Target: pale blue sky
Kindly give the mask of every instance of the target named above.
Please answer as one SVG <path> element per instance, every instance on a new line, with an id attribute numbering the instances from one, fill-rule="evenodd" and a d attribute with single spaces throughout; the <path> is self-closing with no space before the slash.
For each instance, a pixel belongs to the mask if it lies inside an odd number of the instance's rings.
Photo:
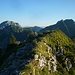
<path id="1" fill-rule="evenodd" d="M 21 24 L 21 26 L 25 27 L 30 26 L 36 26 L 34 25 L 41 26 L 46 26 L 54 24 L 58 21 L 62 19 L 71 19 L 75 20 L 75 0 L 0 0 L 0 23 L 6 20 L 9 20 L 17 22 Z"/>

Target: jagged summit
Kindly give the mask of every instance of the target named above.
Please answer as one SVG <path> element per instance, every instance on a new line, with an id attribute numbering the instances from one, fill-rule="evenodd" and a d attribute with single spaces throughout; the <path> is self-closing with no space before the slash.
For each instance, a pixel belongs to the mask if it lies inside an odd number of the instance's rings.
<path id="1" fill-rule="evenodd" d="M 15 23 L 17 22 L 6 20 L 8 21 L 5 21 L 0 24 L 0 27 L 4 27 L 9 26 L 11 25 L 20 26 L 19 23 Z"/>
<path id="2" fill-rule="evenodd" d="M 56 23 L 56 25 L 61 25 L 62 22 L 63 24 L 63 22 L 67 24 L 67 25 L 71 24 L 71 25 L 75 24 L 75 21 L 71 19 L 62 20 L 64 19 L 61 20 Z"/>
<path id="3" fill-rule="evenodd" d="M 47 27 L 40 31 L 50 30 L 53 30 L 58 28 L 65 33 L 68 37 L 73 38 L 75 37 L 75 21 L 71 19 L 67 19 L 65 20 L 61 20 L 59 21 L 55 24 Z"/>
<path id="4" fill-rule="evenodd" d="M 75 23 L 75 21 L 72 19 L 67 19 L 63 21 L 66 23 L 68 23 L 66 22 L 73 24 Z"/>

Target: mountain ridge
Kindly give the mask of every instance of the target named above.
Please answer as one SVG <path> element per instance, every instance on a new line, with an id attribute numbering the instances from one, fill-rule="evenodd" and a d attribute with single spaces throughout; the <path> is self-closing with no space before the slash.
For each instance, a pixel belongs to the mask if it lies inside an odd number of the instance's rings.
<path id="1" fill-rule="evenodd" d="M 53 30 L 58 28 L 65 33 L 68 37 L 73 38 L 75 37 L 75 32 L 74 34 L 75 30 L 75 21 L 74 21 L 71 19 L 67 19 L 65 20 L 61 20 L 59 21 L 55 24 L 47 27 L 40 31 L 49 30 Z"/>
<path id="2" fill-rule="evenodd" d="M 33 41 L 30 37 L 31 42 L 27 40 L 28 41 L 24 42 L 20 45 L 18 47 L 15 52 L 13 49 L 11 55 L 10 53 L 7 59 L 3 64 L 1 67 L 0 75 L 1 73 L 1 75 L 5 74 L 3 75 L 9 74 L 14 75 L 12 74 L 18 75 L 16 74 L 21 75 L 21 74 L 28 75 L 32 74 L 39 75 L 64 75 L 62 74 L 67 75 L 71 75 L 69 74 L 73 75 L 75 74 L 74 71 L 75 71 L 74 66 L 75 68 L 74 64 L 75 65 L 74 61 L 75 57 L 73 56 L 75 56 L 74 51 L 75 53 L 75 46 L 71 39 L 66 36 L 63 32 L 58 29 L 50 31 L 48 31 L 41 33 L 37 34 L 39 35 L 34 38 L 33 37 Z M 65 62 L 69 62 L 68 61 L 70 62 L 69 66 L 72 65 L 74 65 L 69 68 Z M 52 64 L 54 65 L 50 67 L 51 64 Z M 55 69 L 54 67 L 55 65 Z"/>

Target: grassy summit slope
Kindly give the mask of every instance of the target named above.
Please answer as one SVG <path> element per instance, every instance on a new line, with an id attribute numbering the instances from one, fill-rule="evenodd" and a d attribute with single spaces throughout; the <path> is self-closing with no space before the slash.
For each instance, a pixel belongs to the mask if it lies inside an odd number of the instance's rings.
<path id="1" fill-rule="evenodd" d="M 75 66 L 74 60 L 75 62 L 75 53 L 74 55 L 75 50 L 75 46 L 73 42 L 72 42 L 70 38 L 69 38 L 62 32 L 58 29 L 51 31 L 46 31 L 42 33 L 39 33 L 37 37 L 32 41 L 34 46 L 33 45 L 32 52 L 30 55 L 34 57 L 34 54 L 37 54 L 39 57 L 37 58 L 41 58 L 40 57 L 40 54 L 46 58 L 46 63 L 43 69 L 41 70 L 38 66 L 39 60 L 36 61 L 33 57 L 31 60 L 28 61 L 30 62 L 21 68 L 20 69 L 21 73 L 24 73 L 24 75 L 30 75 L 30 73 L 33 74 L 35 73 L 35 75 L 64 75 L 62 74 L 67 75 L 74 75 L 75 73 L 75 68 L 74 64 Z M 57 71 L 56 72 L 52 72 L 50 73 L 48 69 L 48 64 L 47 64 L 50 58 L 48 52 L 48 47 L 50 47 L 53 49 L 51 50 L 50 51 L 50 55 L 54 56 L 55 54 L 56 56 L 57 64 Z M 72 68 L 68 71 L 67 72 L 65 61 L 67 57 L 71 62 L 72 64 Z M 57 56 L 56 54 L 57 50 L 58 45 L 59 46 L 62 46 L 63 50 L 63 55 Z"/>

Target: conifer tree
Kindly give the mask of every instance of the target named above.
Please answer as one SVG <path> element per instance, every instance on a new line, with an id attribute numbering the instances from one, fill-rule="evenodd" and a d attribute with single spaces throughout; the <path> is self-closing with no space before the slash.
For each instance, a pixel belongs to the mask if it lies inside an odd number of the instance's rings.
<path id="1" fill-rule="evenodd" d="M 7 44 L 15 44 L 16 40 L 15 36 L 13 35 L 12 34 L 10 40 L 9 38 L 9 43 Z"/>

